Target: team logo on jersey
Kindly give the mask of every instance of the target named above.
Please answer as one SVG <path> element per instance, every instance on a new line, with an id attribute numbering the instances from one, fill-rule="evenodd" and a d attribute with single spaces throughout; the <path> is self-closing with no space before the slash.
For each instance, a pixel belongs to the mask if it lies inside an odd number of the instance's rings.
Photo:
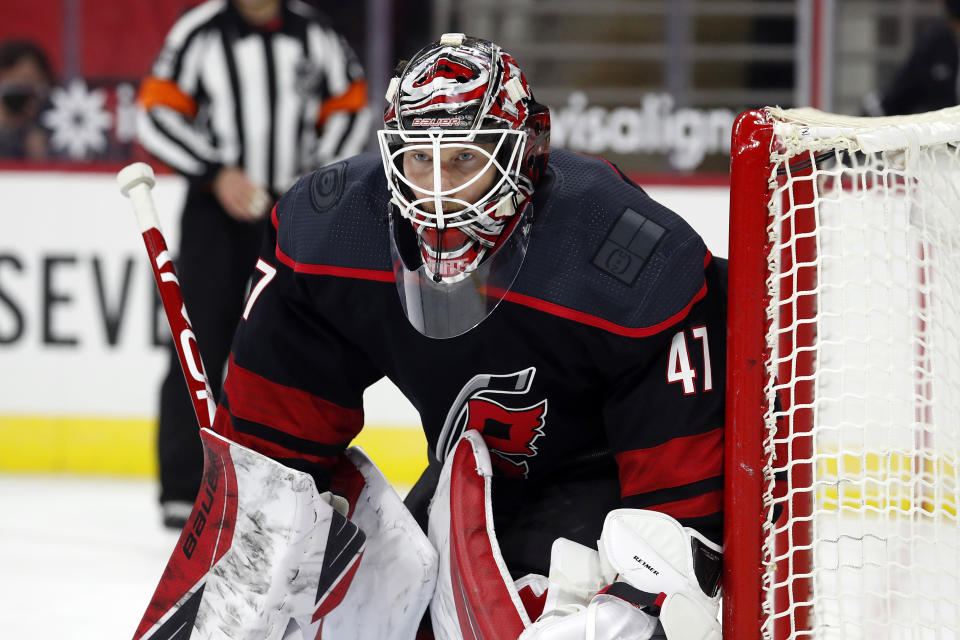
<path id="1" fill-rule="evenodd" d="M 469 429 L 474 429 L 482 435 L 488 447 L 494 467 L 505 476 L 526 478 L 529 471 L 528 460 L 538 453 L 536 441 L 543 436 L 548 403 L 546 399 L 531 404 L 529 396 L 536 370 L 534 366 L 515 373 L 504 375 L 482 374 L 473 377 L 462 389 L 449 410 L 437 447 L 437 458 L 442 462 L 453 449 L 462 434 Z"/>

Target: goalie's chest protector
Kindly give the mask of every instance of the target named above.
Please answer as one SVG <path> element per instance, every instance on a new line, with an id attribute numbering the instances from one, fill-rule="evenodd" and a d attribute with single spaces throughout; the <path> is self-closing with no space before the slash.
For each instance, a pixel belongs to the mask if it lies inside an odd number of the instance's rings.
<path id="1" fill-rule="evenodd" d="M 277 207 L 277 258 L 293 270 L 308 295 L 316 326 L 392 380 L 420 412 L 431 453 L 450 449 L 465 429 L 478 429 L 486 440 L 496 472 L 516 477 L 530 477 L 592 450 L 608 450 L 609 422 L 614 416 L 607 411 L 627 376 L 642 384 L 643 370 L 670 346 L 670 337 L 706 292 L 704 266 L 710 259 L 701 240 L 679 217 L 652 200 L 605 161 L 559 150 L 551 154 L 547 175 L 534 198 L 534 224 L 527 256 L 511 292 L 479 326 L 457 337 L 437 340 L 420 335 L 407 321 L 401 308 L 390 259 L 387 191 L 379 156 L 369 153 L 323 169 L 301 180 Z M 656 415 L 642 418 L 657 423 Z"/>

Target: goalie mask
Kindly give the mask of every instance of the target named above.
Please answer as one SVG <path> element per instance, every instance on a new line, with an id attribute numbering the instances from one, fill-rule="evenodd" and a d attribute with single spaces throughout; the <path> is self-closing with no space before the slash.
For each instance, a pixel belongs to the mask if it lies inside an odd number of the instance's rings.
<path id="1" fill-rule="evenodd" d="M 526 254 L 532 220 L 531 195 L 546 165 L 549 142 L 549 110 L 535 101 L 516 61 L 492 42 L 456 34 L 445 34 L 440 41 L 421 49 L 390 84 L 384 117 L 385 127 L 377 135 L 391 196 L 391 242 L 396 280 L 404 311 L 415 328 L 428 337 L 449 338 L 470 330 L 488 316 L 511 287 Z"/>

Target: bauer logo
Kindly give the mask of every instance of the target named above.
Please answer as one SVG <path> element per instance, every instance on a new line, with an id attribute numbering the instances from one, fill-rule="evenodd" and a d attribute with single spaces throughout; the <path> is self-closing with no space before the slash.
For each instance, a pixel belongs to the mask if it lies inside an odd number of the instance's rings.
<path id="1" fill-rule="evenodd" d="M 211 514 L 211 510 L 215 501 L 220 478 L 219 469 L 220 457 L 207 449 L 212 460 L 203 477 L 204 482 L 193 511 L 191 520 L 181 538 L 182 542 L 181 549 L 186 558 L 190 559 L 196 549 L 199 539 L 203 534 Z"/>
<path id="2" fill-rule="evenodd" d="M 435 127 L 440 128 L 461 126 L 466 123 L 462 117 L 456 116 L 458 117 L 440 118 L 414 118 L 411 123 L 411 127 Z"/>

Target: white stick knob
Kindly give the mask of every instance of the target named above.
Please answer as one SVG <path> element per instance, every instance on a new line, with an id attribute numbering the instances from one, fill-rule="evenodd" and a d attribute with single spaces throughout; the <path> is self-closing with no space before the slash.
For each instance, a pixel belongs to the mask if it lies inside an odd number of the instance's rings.
<path id="1" fill-rule="evenodd" d="M 129 165 L 121 170 L 117 175 L 117 180 L 122 194 L 130 198 L 140 229 L 141 233 L 151 228 L 159 228 L 159 220 L 150 191 L 156 183 L 154 172 L 150 166 L 140 161 Z"/>

